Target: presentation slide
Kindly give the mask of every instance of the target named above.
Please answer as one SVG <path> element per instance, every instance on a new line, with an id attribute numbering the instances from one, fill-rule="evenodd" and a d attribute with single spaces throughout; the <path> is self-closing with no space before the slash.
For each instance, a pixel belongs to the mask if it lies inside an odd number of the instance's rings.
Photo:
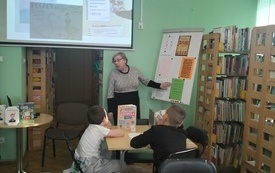
<path id="1" fill-rule="evenodd" d="M 132 48 L 132 9 L 133 7 L 132 0 L 19 0 L 6 0 L 5 6 L 0 5 L 0 11 L 6 11 L 5 17 L 0 17 L 0 22 L 6 24 L 5 27 L 1 27 L 0 32 L 0 43 L 17 44 L 30 44 L 61 45 L 91 47 L 111 47 Z"/>

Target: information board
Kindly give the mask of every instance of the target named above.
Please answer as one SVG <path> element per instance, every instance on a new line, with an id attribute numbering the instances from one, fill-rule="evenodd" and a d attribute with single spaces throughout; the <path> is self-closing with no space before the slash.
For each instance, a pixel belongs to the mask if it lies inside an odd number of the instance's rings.
<path id="1" fill-rule="evenodd" d="M 159 56 L 155 77 L 155 81 L 160 83 L 165 82 L 171 82 L 171 86 L 166 90 L 153 89 L 151 97 L 154 99 L 185 104 L 189 106 L 191 97 L 195 75 L 201 42 L 203 34 L 204 29 L 200 28 L 191 28 L 189 29 L 176 29 L 164 30 L 163 35 Z"/>

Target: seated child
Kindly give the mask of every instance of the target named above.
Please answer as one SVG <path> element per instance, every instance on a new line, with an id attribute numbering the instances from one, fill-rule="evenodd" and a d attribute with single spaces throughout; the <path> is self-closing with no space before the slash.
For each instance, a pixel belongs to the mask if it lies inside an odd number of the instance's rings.
<path id="1" fill-rule="evenodd" d="M 106 113 L 105 109 L 100 106 L 93 106 L 88 109 L 87 116 L 90 124 L 87 128 L 83 134 L 75 151 L 75 158 L 80 162 L 80 166 L 84 172 L 91 173 L 104 173 L 121 172 L 121 166 L 119 160 L 110 160 L 102 156 L 101 151 L 102 153 L 101 145 L 105 138 L 106 137 L 120 137 L 124 136 L 124 132 L 120 129 L 111 129 L 111 124 Z M 73 162 L 71 169 L 62 171 L 64 172 L 62 173 L 70 171 L 70 173 L 74 173 L 79 172 Z"/>
<path id="2" fill-rule="evenodd" d="M 186 142 L 187 134 L 182 125 L 184 120 L 186 116 L 185 110 L 180 106 L 173 103 L 166 111 L 166 112 L 162 117 L 162 123 L 157 125 L 153 126 L 142 134 L 133 138 L 132 139 L 130 145 L 134 148 L 139 148 L 144 147 L 148 145 L 153 149 L 153 154 L 154 162 L 153 160 L 154 168 L 154 172 L 157 173 L 158 169 L 161 164 L 171 153 L 181 151 L 186 149 Z"/>

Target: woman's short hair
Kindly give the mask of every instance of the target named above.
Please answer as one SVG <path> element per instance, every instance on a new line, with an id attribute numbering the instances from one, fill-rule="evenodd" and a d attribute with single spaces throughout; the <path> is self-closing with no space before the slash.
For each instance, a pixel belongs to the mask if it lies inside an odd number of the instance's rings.
<path id="1" fill-rule="evenodd" d="M 103 107 L 96 105 L 91 107 L 90 107 L 87 112 L 87 117 L 90 124 L 97 124 L 97 125 L 101 124 L 103 120 L 106 116 L 106 112 Z"/>
<path id="2" fill-rule="evenodd" d="M 123 57 L 121 58 L 124 59 L 126 62 L 127 65 L 128 61 L 126 54 L 122 52 L 117 52 L 119 53 L 114 54 L 112 58 L 112 61 L 114 61 L 114 58 L 119 55 L 119 56 Z"/>

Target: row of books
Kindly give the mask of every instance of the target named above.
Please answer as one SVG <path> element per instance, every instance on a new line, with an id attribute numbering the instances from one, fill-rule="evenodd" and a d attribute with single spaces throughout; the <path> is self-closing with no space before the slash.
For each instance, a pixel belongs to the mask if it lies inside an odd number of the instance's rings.
<path id="1" fill-rule="evenodd" d="M 212 155 L 211 160 L 215 165 L 220 166 L 227 166 L 232 165 L 236 168 L 241 165 L 242 161 L 242 150 L 243 146 L 239 144 L 237 145 L 230 146 L 226 146 L 216 145 L 216 144 L 212 146 Z"/>
<path id="2" fill-rule="evenodd" d="M 30 123 L 34 123 L 34 103 L 32 102 L 29 102 L 25 103 L 19 103 L 19 105 L 17 106 L 11 106 L 7 107 L 6 105 L 0 105 L 0 123 L 4 123 L 8 125 L 17 125 L 20 123 L 25 124 Z"/>
<path id="3" fill-rule="evenodd" d="M 251 28 L 245 27 L 247 28 L 238 28 L 238 27 L 234 25 L 229 25 L 231 26 L 221 27 L 217 27 L 213 29 L 213 33 L 218 33 L 220 34 L 220 38 L 219 51 L 228 51 L 241 52 L 245 52 L 250 50 L 251 40 L 251 32 L 252 32 Z"/>
<path id="4" fill-rule="evenodd" d="M 242 93 L 243 92 L 247 90 L 247 85 L 246 87 L 247 80 L 246 78 L 232 77 L 227 77 L 229 78 L 223 77 L 219 77 L 221 78 L 217 78 L 215 88 L 215 96 L 218 98 L 240 98 L 244 99 Z"/>
<path id="5" fill-rule="evenodd" d="M 235 122 L 215 122 L 214 125 L 213 133 L 216 135 L 216 143 L 225 145 L 229 145 L 242 143 L 243 126 L 245 126 L 241 123 Z"/>
<path id="6" fill-rule="evenodd" d="M 214 109 L 215 116 L 215 120 L 220 121 L 231 121 L 244 122 L 245 118 L 246 108 L 246 102 L 245 102 L 241 100 L 216 100 L 215 106 Z"/>
<path id="7" fill-rule="evenodd" d="M 246 54 L 233 55 L 231 54 L 227 54 L 223 56 L 219 56 L 217 64 L 216 73 L 219 74 L 234 75 L 245 76 L 248 74 L 249 56 Z"/>

